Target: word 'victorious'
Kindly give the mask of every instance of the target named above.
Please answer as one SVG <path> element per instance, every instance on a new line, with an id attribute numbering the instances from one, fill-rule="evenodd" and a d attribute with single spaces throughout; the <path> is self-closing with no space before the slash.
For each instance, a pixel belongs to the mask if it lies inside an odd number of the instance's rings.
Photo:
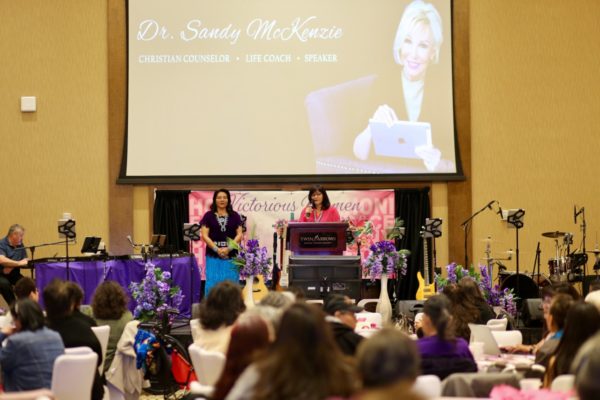
<path id="1" fill-rule="evenodd" d="M 296 17 L 288 26 L 281 26 L 277 20 L 254 19 L 246 25 L 245 34 L 253 40 L 273 40 L 288 41 L 294 39 L 304 42 L 311 40 L 334 40 L 343 37 L 343 29 L 335 26 L 323 27 L 311 25 L 317 20 L 316 15 L 305 18 Z M 187 22 L 184 29 L 179 31 L 178 37 L 185 42 L 196 40 L 225 40 L 233 45 L 237 43 L 243 30 L 230 24 L 219 27 L 211 27 L 204 25 L 200 19 L 194 19 Z M 136 37 L 137 41 L 169 40 L 176 39 L 168 27 L 153 19 L 147 19 L 140 22 Z"/>

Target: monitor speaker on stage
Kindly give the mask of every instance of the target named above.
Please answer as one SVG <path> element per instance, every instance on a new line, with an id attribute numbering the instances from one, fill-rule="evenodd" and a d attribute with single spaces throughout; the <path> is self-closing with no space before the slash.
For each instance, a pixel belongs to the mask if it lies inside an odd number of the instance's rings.
<path id="1" fill-rule="evenodd" d="M 542 298 L 531 298 L 529 299 L 524 299 L 522 307 L 521 312 L 522 319 L 526 327 L 541 327 L 544 321 L 542 305 Z"/>

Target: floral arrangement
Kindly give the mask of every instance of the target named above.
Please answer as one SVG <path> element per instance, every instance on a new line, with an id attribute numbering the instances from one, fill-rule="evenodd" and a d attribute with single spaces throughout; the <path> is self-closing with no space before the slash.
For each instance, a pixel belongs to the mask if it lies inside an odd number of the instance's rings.
<path id="1" fill-rule="evenodd" d="M 554 392 L 548 389 L 526 390 L 521 390 L 505 384 L 501 384 L 494 387 L 490 393 L 490 399 L 495 400 L 566 400 L 574 398 L 572 391 L 562 392 Z"/>
<path id="2" fill-rule="evenodd" d="M 260 247 L 258 240 L 254 239 L 248 240 L 245 246 L 239 245 L 235 241 L 228 239 L 229 246 L 238 251 L 237 256 L 233 259 L 233 263 L 238 267 L 240 278 L 245 279 L 252 276 L 262 275 L 266 277 L 270 275 L 271 269 L 271 258 L 270 258 L 266 247 Z"/>
<path id="3" fill-rule="evenodd" d="M 455 284 L 460 281 L 463 277 L 468 276 L 476 281 L 487 303 L 492 307 L 497 306 L 501 307 L 512 316 L 516 316 L 517 311 L 516 298 L 513 290 L 507 288 L 502 290 L 499 285 L 493 285 L 492 280 L 490 276 L 486 265 L 479 265 L 479 271 L 478 273 L 472 265 L 468 270 L 455 263 L 452 263 L 446 266 L 447 275 L 446 279 L 439 275 L 434 276 L 438 292 L 442 292 L 443 288 L 448 284 Z"/>
<path id="4" fill-rule="evenodd" d="M 275 230 L 278 234 L 281 234 L 286 228 L 288 224 L 288 221 L 285 219 L 277 219 L 273 225 L 272 225 Z"/>
<path id="5" fill-rule="evenodd" d="M 132 282 L 129 288 L 136 305 L 134 312 L 134 317 L 142 322 L 164 319 L 167 314 L 167 310 L 173 308 L 179 308 L 182 302 L 184 296 L 181 290 L 178 286 L 172 286 L 171 274 L 150 263 L 146 265 L 146 275 L 140 283 Z"/>
<path id="6" fill-rule="evenodd" d="M 382 274 L 386 274 L 390 277 L 395 277 L 396 271 L 400 272 L 400 275 L 405 276 L 407 272 L 407 258 L 410 253 L 408 250 L 396 250 L 394 243 L 388 240 L 384 240 L 372 244 L 369 248 L 370 252 L 363 264 L 363 275 L 366 276 L 370 275 L 371 281 L 381 278 Z"/>

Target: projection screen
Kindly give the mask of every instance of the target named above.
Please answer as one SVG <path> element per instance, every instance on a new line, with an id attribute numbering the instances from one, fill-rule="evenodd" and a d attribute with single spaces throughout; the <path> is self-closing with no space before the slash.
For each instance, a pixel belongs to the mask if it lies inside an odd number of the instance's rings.
<path id="1" fill-rule="evenodd" d="M 128 105 L 126 141 L 120 181 L 187 179 L 199 182 L 287 182 L 291 180 L 358 181 L 433 179 L 460 179 L 462 173 L 456 146 L 453 104 L 451 0 L 128 0 Z"/>

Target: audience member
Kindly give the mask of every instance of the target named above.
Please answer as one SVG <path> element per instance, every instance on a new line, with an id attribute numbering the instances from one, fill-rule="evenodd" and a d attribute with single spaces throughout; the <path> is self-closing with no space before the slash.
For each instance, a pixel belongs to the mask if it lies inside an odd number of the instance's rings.
<path id="1" fill-rule="evenodd" d="M 573 299 L 569 294 L 559 293 L 552 298 L 548 314 L 546 316 L 546 325 L 548 326 L 549 332 L 540 347 L 533 350 L 535 354 L 535 363 L 543 366 L 547 368 L 550 358 L 555 352 L 563 333 L 567 314 L 570 308 L 573 304 Z"/>
<path id="2" fill-rule="evenodd" d="M 591 282 L 589 288 L 589 292 L 586 296 L 585 298 L 585 302 L 592 304 L 600 311 L 600 279 L 598 279 Z"/>
<path id="3" fill-rule="evenodd" d="M 28 277 L 24 277 L 20 279 L 15 285 L 14 289 L 17 300 L 28 298 L 36 302 L 40 301 L 39 300 L 39 294 L 34 280 Z"/>
<path id="4" fill-rule="evenodd" d="M 63 342 L 59 334 L 45 327 L 44 317 L 40 306 L 34 301 L 30 299 L 19 299 L 11 306 L 11 312 L 14 322 L 14 327 L 3 328 L 0 334 L 0 362 L 2 369 L 4 390 L 8 392 L 16 392 L 51 387 L 53 366 L 56 358 L 65 352 Z"/>
<path id="5" fill-rule="evenodd" d="M 494 319 L 496 316 L 493 309 L 487 302 L 483 296 L 480 288 L 476 281 L 469 277 L 463 277 L 458 284 L 459 289 L 464 298 L 473 303 L 478 310 L 478 314 L 475 323 L 478 324 L 486 324 L 490 319 Z"/>
<path id="6" fill-rule="evenodd" d="M 475 323 L 479 317 L 479 310 L 472 299 L 465 298 L 464 292 L 460 289 L 458 284 L 449 284 L 444 287 L 443 294 L 449 299 L 449 310 L 452 316 L 449 327 L 456 336 L 461 337 L 468 341 L 470 338 L 470 330 L 468 326 L 469 323 Z"/>
<path id="7" fill-rule="evenodd" d="M 331 332 L 326 325 L 323 312 L 312 305 L 301 303 L 293 304 L 283 315 L 275 341 L 268 351 L 258 360 L 249 366 L 240 377 L 226 399 L 284 399 L 288 400 L 301 399 L 324 399 L 335 396 L 348 397 L 355 391 L 354 370 L 336 346 Z"/>
<path id="8" fill-rule="evenodd" d="M 422 329 L 425 336 L 417 341 L 418 346 L 422 361 L 422 374 L 436 374 L 441 380 L 456 372 L 477 372 L 477 366 L 465 339 L 454 337 L 450 324 L 451 318 L 449 310 L 449 300 L 445 295 L 441 294 L 429 298 L 424 304 L 423 313 Z"/>
<path id="9" fill-rule="evenodd" d="M 127 323 L 134 319 L 131 313 L 127 308 L 129 300 L 125 291 L 117 282 L 111 281 L 105 281 L 96 288 L 92 301 L 92 309 L 95 320 L 98 325 L 107 325 L 111 328 L 107 347 L 103 373 L 109 369 L 115 354 L 117 344 L 124 330 Z"/>
<path id="10" fill-rule="evenodd" d="M 102 351 L 101 346 L 89 323 L 73 315 L 72 289 L 70 289 L 66 282 L 55 279 L 46 286 L 43 291 L 43 298 L 46 309 L 48 323 L 48 327 L 53 330 L 57 331 L 60 335 L 66 348 L 85 346 L 89 347 L 98 354 L 98 366 L 102 363 Z M 102 399 L 104 394 L 103 381 L 97 369 L 96 371 L 91 394 L 92 400 L 98 400 Z"/>
<path id="11" fill-rule="evenodd" d="M 361 400 L 398 399 L 409 399 L 418 398 L 411 391 L 420 370 L 420 356 L 415 342 L 403 333 L 393 329 L 383 329 L 361 343 L 358 347 L 357 355 L 358 372 L 362 381 L 363 389 L 354 399 Z"/>
<path id="12" fill-rule="evenodd" d="M 594 347 L 588 352 L 575 372 L 575 389 L 578 396 L 579 400 L 596 400 L 600 398 L 600 381 L 598 378 L 600 375 L 600 347 Z"/>
<path id="13" fill-rule="evenodd" d="M 71 281 L 66 281 L 65 283 L 70 299 L 72 306 L 72 316 L 86 323 L 91 327 L 97 325 L 96 321 L 92 317 L 81 312 L 80 308 L 83 301 L 84 294 L 82 289 L 80 285 L 75 282 Z"/>
<path id="14" fill-rule="evenodd" d="M 554 354 L 550 359 L 547 371 L 545 377 L 545 386 L 549 387 L 553 379 L 560 375 L 569 373 L 574 358 L 582 344 L 600 330 L 600 314 L 594 305 L 584 303 L 575 303 L 568 311 L 565 322 L 564 331 Z"/>
<path id="15" fill-rule="evenodd" d="M 215 385 L 215 390 L 211 398 L 214 400 L 221 400 L 225 398 L 239 377 L 248 366 L 254 361 L 257 354 L 267 348 L 269 341 L 269 333 L 267 324 L 262 318 L 257 315 L 250 315 L 242 314 L 234 325 L 231 331 L 231 338 L 226 356 L 226 363 L 223 371 L 219 379 Z"/>
<path id="16" fill-rule="evenodd" d="M 363 311 L 363 309 L 353 304 L 350 299 L 346 296 L 338 294 L 331 294 L 326 299 L 324 305 L 324 311 L 327 313 L 326 320 L 333 332 L 335 341 L 343 353 L 350 356 L 354 355 L 358 346 L 364 337 L 355 332 L 357 321 L 355 313 Z"/>
<path id="17" fill-rule="evenodd" d="M 200 326 L 193 336 L 196 338 L 195 343 L 207 350 L 217 351 L 225 353 L 229 345 L 230 335 L 232 327 L 238 317 L 245 309 L 240 286 L 230 281 L 225 280 L 217 283 L 200 304 Z"/>

